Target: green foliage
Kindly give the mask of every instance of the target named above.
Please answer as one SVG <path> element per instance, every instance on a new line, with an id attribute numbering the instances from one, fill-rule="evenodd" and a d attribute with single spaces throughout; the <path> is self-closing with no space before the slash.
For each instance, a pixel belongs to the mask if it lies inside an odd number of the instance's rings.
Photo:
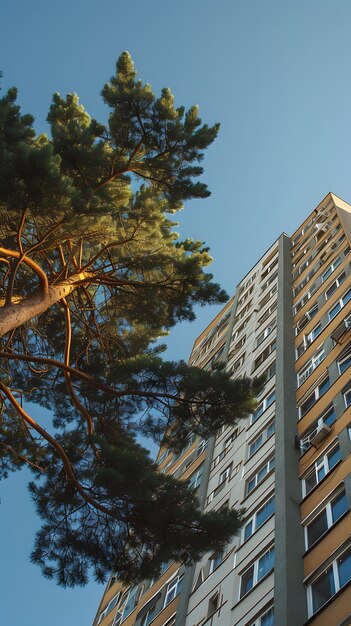
<path id="1" fill-rule="evenodd" d="M 36 477 L 29 487 L 44 525 L 37 536 L 33 557 L 47 575 L 63 585 L 85 584 L 91 567 L 100 581 L 114 568 L 123 580 L 150 576 L 169 558 L 188 562 L 224 544 L 240 526 L 240 512 L 200 513 L 196 494 L 183 483 L 160 473 L 136 439 L 142 434 L 179 451 L 192 431 L 206 439 L 224 424 L 234 424 L 252 410 L 263 381 L 233 380 L 223 371 L 207 372 L 179 363 L 164 362 L 159 355 L 164 348 L 156 343 L 177 321 L 194 319 L 193 305 L 225 302 L 228 298 L 206 270 L 211 261 L 208 248 L 200 241 L 179 240 L 173 216 L 188 199 L 209 196 L 206 185 L 196 179 L 204 173 L 200 164 L 204 151 L 217 136 L 218 126 L 202 125 L 197 107 L 176 108 L 170 89 L 164 89 L 158 98 L 138 79 L 128 52 L 118 59 L 115 75 L 101 92 L 110 112 L 107 125 L 89 117 L 75 94 L 54 95 L 48 117 L 52 136 L 36 136 L 31 115 L 21 115 L 14 88 L 0 100 L 0 330 L 11 317 L 13 326 L 2 333 L 0 352 L 1 381 L 0 470 L 3 476 L 27 463 Z M 19 395 L 25 402 L 32 401 L 53 411 L 53 423 L 43 429 L 20 408 Z"/>

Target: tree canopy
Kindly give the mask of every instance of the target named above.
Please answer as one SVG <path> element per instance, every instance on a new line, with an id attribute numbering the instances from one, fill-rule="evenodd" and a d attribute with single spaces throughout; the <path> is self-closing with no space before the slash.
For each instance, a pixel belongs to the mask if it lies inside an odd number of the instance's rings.
<path id="1" fill-rule="evenodd" d="M 33 116 L 21 114 L 14 87 L 0 99 L 0 416 L 0 477 L 27 465 L 34 474 L 29 488 L 43 524 L 37 535 L 32 558 L 48 577 L 53 577 L 62 585 L 85 584 L 90 570 L 102 581 L 112 569 L 125 581 L 150 576 L 169 558 L 187 562 L 198 558 L 207 551 L 220 548 L 240 527 L 240 511 L 200 513 L 195 492 L 187 485 L 161 473 L 137 439 L 141 434 L 180 451 L 192 431 L 207 439 L 223 424 L 232 424 L 252 411 L 262 380 L 231 380 L 224 371 L 207 372 L 181 363 L 162 361 L 159 341 L 178 321 L 194 319 L 193 305 L 226 302 L 227 296 L 206 270 L 211 260 L 207 246 L 197 240 L 179 240 L 173 216 L 188 199 L 208 197 L 207 185 L 199 181 L 204 150 L 214 141 L 219 127 L 202 124 L 197 106 L 176 109 L 171 91 L 165 88 L 157 99 L 149 86 L 138 80 L 130 55 L 124 52 L 116 63 L 116 73 L 101 91 L 110 112 L 107 125 L 90 118 L 75 94 L 54 95 L 49 112 L 50 136 L 35 134 Z M 54 420 L 40 424 L 33 409 L 33 403 L 51 410 Z"/>

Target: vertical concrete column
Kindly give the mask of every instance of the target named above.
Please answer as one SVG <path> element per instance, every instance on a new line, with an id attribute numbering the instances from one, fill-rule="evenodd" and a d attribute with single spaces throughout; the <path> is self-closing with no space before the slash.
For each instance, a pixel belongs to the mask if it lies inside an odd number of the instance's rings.
<path id="1" fill-rule="evenodd" d="M 303 584 L 303 560 L 302 555 L 304 551 L 303 532 L 300 521 L 300 509 L 301 489 L 298 473 L 299 454 L 294 445 L 297 432 L 297 417 L 295 393 L 296 387 L 296 377 L 294 367 L 294 343 L 292 297 L 292 274 L 290 238 L 284 234 L 279 238 L 278 292 L 277 323 L 276 374 L 276 423 L 275 446 L 276 450 L 275 489 L 275 583 L 274 598 L 275 624 L 282 626 L 301 626 L 307 618 L 306 594 Z"/>
<path id="2" fill-rule="evenodd" d="M 182 583 L 182 587 L 177 608 L 176 621 L 176 626 L 184 626 L 186 619 L 188 608 L 189 597 L 192 591 L 195 568 L 195 563 L 186 567 L 184 573 L 184 577 Z M 210 438 L 207 448 L 202 479 L 199 491 L 199 508 L 203 511 L 205 506 L 208 488 L 208 485 L 215 444 L 215 438 L 214 436 Z"/>

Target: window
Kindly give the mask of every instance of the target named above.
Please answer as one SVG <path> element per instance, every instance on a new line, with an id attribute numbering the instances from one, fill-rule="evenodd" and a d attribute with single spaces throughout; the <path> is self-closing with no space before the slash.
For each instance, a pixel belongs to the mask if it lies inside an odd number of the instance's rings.
<path id="1" fill-rule="evenodd" d="M 328 313 L 329 321 L 333 319 L 337 314 L 346 304 L 351 298 L 351 289 L 349 289 L 344 295 L 333 307 Z"/>
<path id="2" fill-rule="evenodd" d="M 98 624 L 103 620 L 117 604 L 120 596 L 120 593 L 117 593 L 110 601 L 107 606 L 102 612 L 99 617 Z"/>
<path id="3" fill-rule="evenodd" d="M 166 594 L 165 596 L 164 607 L 168 605 L 178 594 L 180 591 L 181 586 L 183 578 L 183 575 L 178 575 L 170 581 L 167 586 Z"/>
<path id="4" fill-rule="evenodd" d="M 344 396 L 344 400 L 346 408 L 351 405 L 351 388 L 350 388 L 346 390 L 343 395 Z"/>
<path id="5" fill-rule="evenodd" d="M 323 360 L 325 358 L 324 347 L 323 345 L 318 348 L 317 352 L 313 356 L 305 365 L 300 371 L 297 375 L 297 383 L 298 387 L 303 384 L 316 368 Z"/>
<path id="6" fill-rule="evenodd" d="M 252 623 L 250 623 L 250 626 L 274 626 L 274 608 L 270 606 L 269 610 L 264 613 Z"/>
<path id="7" fill-rule="evenodd" d="M 157 603 L 155 603 L 147 612 L 144 616 L 141 621 L 141 626 L 149 626 L 149 625 L 155 616 Z"/>
<path id="8" fill-rule="evenodd" d="M 339 445 L 335 445 L 329 452 L 325 454 L 316 461 L 308 472 L 303 480 L 304 496 L 308 494 L 333 468 L 341 458 L 341 455 Z"/>
<path id="9" fill-rule="evenodd" d="M 262 283 L 261 289 L 261 293 L 277 278 L 278 272 L 279 271 L 275 271 L 267 280 L 263 285 Z"/>
<path id="10" fill-rule="evenodd" d="M 343 490 L 327 504 L 325 508 L 311 521 L 305 526 L 305 539 L 306 549 L 310 548 L 313 545 L 335 524 L 348 509 L 348 505 L 345 491 Z"/>
<path id="11" fill-rule="evenodd" d="M 242 598 L 247 593 L 267 574 L 273 569 L 274 565 L 274 546 L 273 546 L 258 559 L 241 575 L 240 598 Z"/>
<path id="12" fill-rule="evenodd" d="M 204 451 L 207 447 L 208 446 L 208 442 L 207 440 L 201 439 L 197 447 L 197 456 L 200 456 Z"/>
<path id="13" fill-rule="evenodd" d="M 327 279 L 335 269 L 339 266 L 341 262 L 341 258 L 339 257 L 335 259 L 328 268 L 322 275 L 322 282 L 325 282 Z"/>
<path id="14" fill-rule="evenodd" d="M 246 481 L 246 495 L 250 494 L 264 479 L 269 472 L 274 469 L 275 465 L 275 459 L 273 455 L 266 463 L 260 467 L 258 471 Z"/>
<path id="15" fill-rule="evenodd" d="M 251 424 L 252 424 L 258 420 L 266 409 L 270 406 L 272 405 L 275 400 L 275 390 L 273 389 L 264 399 L 258 406 L 253 414 L 252 413 L 251 420 Z"/>
<path id="16" fill-rule="evenodd" d="M 308 334 L 303 336 L 303 340 L 299 345 L 296 350 L 296 359 L 298 359 L 321 332 L 322 330 L 322 324 L 319 322 Z"/>
<path id="17" fill-rule="evenodd" d="M 326 377 L 314 390 L 303 403 L 299 406 L 299 418 L 301 419 L 314 405 L 317 401 L 328 389 L 330 385 L 329 377 Z"/>
<path id="18" fill-rule="evenodd" d="M 201 465 L 196 472 L 194 472 L 188 480 L 189 480 L 189 487 L 196 489 L 200 486 L 204 467 L 205 466 Z"/>
<path id="19" fill-rule="evenodd" d="M 113 624 L 113 626 L 120 626 L 121 623 L 125 615 L 124 615 L 126 604 L 129 594 L 129 590 L 125 591 L 122 596 L 118 606 Z"/>
<path id="20" fill-rule="evenodd" d="M 260 310 L 268 303 L 271 298 L 277 291 L 277 284 L 275 284 L 271 289 L 262 299 L 259 303 L 258 305 L 258 309 Z"/>
<path id="21" fill-rule="evenodd" d="M 234 463 L 230 463 L 219 475 L 219 485 L 226 481 L 230 476 L 233 464 Z"/>
<path id="22" fill-rule="evenodd" d="M 238 435 L 238 429 L 235 429 L 230 436 L 225 441 L 221 453 L 214 458 L 212 464 L 212 468 L 214 468 L 226 455 L 229 450 L 232 443 L 235 440 Z"/>
<path id="23" fill-rule="evenodd" d="M 274 339 L 259 355 L 256 359 L 255 358 L 254 365 L 252 371 L 253 372 L 272 354 L 276 348 L 276 340 Z"/>
<path id="24" fill-rule="evenodd" d="M 278 263 L 278 256 L 276 256 L 276 257 L 270 264 L 267 268 L 266 267 L 262 273 L 261 278 L 261 279 L 265 279 L 268 274 L 273 270 Z"/>
<path id="25" fill-rule="evenodd" d="M 219 605 L 219 600 L 220 596 L 218 591 L 211 597 L 210 598 L 208 604 L 207 618 L 208 618 L 214 614 L 218 609 Z"/>
<path id="26" fill-rule="evenodd" d="M 244 322 L 236 329 L 238 330 L 233 331 L 233 338 L 235 341 L 248 324 L 249 318 L 248 318 L 244 320 Z"/>
<path id="27" fill-rule="evenodd" d="M 296 324 L 295 332 L 296 336 L 308 322 L 317 314 L 318 310 L 318 303 L 315 303 L 310 309 L 303 314 Z"/>
<path id="28" fill-rule="evenodd" d="M 231 374 L 233 374 L 239 370 L 242 366 L 244 364 L 245 358 L 245 352 L 244 352 L 239 359 L 236 360 L 233 365 L 230 371 L 231 371 Z"/>
<path id="29" fill-rule="evenodd" d="M 254 514 L 246 523 L 243 529 L 242 537 L 242 541 L 245 541 L 255 533 L 274 512 L 275 509 L 274 504 L 274 496 L 271 496 L 265 503 L 265 504 L 258 509 Z"/>
<path id="30" fill-rule="evenodd" d="M 268 308 L 263 315 L 257 320 L 258 328 L 263 322 L 267 320 L 272 313 L 277 309 L 277 300 L 275 300 L 275 302 L 268 307 Z"/>
<path id="31" fill-rule="evenodd" d="M 215 569 L 217 569 L 222 562 L 224 557 L 224 551 L 222 550 L 223 551 L 218 551 L 211 555 L 209 559 L 210 563 L 209 572 L 210 575 Z"/>
<path id="32" fill-rule="evenodd" d="M 270 325 L 269 325 L 257 336 L 256 341 L 256 348 L 268 337 L 275 328 L 276 324 L 274 323 Z"/>
<path id="33" fill-rule="evenodd" d="M 159 458 L 157 461 L 158 466 L 159 465 L 165 460 L 169 453 L 169 452 L 167 449 Z"/>
<path id="34" fill-rule="evenodd" d="M 344 281 L 346 277 L 346 274 L 344 270 L 339 276 L 330 286 L 326 291 L 325 294 L 325 299 L 329 299 L 337 289 Z"/>
<path id="35" fill-rule="evenodd" d="M 264 376 L 267 382 L 268 382 L 270 378 L 275 375 L 276 371 L 276 361 L 274 360 L 262 374 L 262 376 Z"/>
<path id="36" fill-rule="evenodd" d="M 344 353 L 342 357 L 338 359 L 338 364 L 339 374 L 341 375 L 351 364 L 351 345 Z"/>
<path id="37" fill-rule="evenodd" d="M 312 296 L 316 290 L 316 285 L 314 282 L 309 289 L 300 299 L 296 304 L 294 308 L 294 314 L 296 314 L 308 301 Z"/>
<path id="38" fill-rule="evenodd" d="M 254 455 L 256 451 L 260 449 L 269 438 L 275 431 L 275 422 L 273 419 L 269 424 L 250 444 L 249 442 L 249 451 L 248 455 L 250 459 Z"/>
<path id="39" fill-rule="evenodd" d="M 350 547 L 345 551 L 336 559 L 309 585 L 307 590 L 308 594 L 309 616 L 315 613 L 346 584 L 351 580 L 351 549 Z"/>

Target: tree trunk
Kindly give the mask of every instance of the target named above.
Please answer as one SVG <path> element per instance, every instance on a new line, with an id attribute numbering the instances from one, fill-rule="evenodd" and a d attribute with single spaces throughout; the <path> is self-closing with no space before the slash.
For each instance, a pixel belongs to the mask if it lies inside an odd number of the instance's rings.
<path id="1" fill-rule="evenodd" d="M 54 304 L 67 296 L 83 282 L 89 282 L 89 278 L 93 279 L 95 274 L 87 272 L 83 272 L 50 286 L 46 295 L 41 291 L 25 298 L 19 304 L 14 304 L 0 308 L 0 337 L 4 335 L 27 322 L 34 317 L 38 316 L 46 311 Z"/>

